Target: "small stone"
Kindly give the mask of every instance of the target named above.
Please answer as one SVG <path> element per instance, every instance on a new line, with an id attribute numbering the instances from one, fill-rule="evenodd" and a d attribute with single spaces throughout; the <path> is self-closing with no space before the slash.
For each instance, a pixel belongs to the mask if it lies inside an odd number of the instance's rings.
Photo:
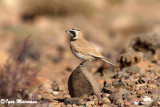
<path id="1" fill-rule="evenodd" d="M 134 105 L 138 105 L 140 104 L 136 101 L 134 101 L 133 103 Z"/>
<path id="2" fill-rule="evenodd" d="M 59 85 L 56 81 L 53 81 L 51 85 L 54 92 L 55 91 L 59 91 L 60 90 Z"/>
<path id="3" fill-rule="evenodd" d="M 147 86 L 152 89 L 155 88 L 157 88 L 157 85 L 152 84 L 148 84 Z"/>
<path id="4" fill-rule="evenodd" d="M 52 81 L 50 80 L 46 80 L 41 87 L 43 89 L 52 89 L 51 84 L 52 86 Z"/>
<path id="5" fill-rule="evenodd" d="M 104 83 L 104 87 L 108 87 L 111 86 L 111 81 L 106 81 L 105 79 Z"/>
<path id="6" fill-rule="evenodd" d="M 137 73 L 141 70 L 140 69 L 138 66 L 134 65 L 134 66 L 127 67 L 123 70 L 126 71 L 128 73 L 136 74 Z"/>
<path id="7" fill-rule="evenodd" d="M 148 83 L 149 79 L 148 81 L 147 77 L 140 77 L 139 80 L 138 80 L 140 84 L 147 83 Z"/>
<path id="8" fill-rule="evenodd" d="M 107 97 L 109 97 L 111 95 L 107 93 L 102 93 L 101 97 L 102 95 L 102 98 Z"/>
<path id="9" fill-rule="evenodd" d="M 159 107 L 160 107 L 160 100 L 155 100 L 152 104 L 152 106 Z"/>
<path id="10" fill-rule="evenodd" d="M 151 94 L 152 99 L 157 99 L 158 97 L 159 95 L 160 97 L 160 89 L 152 89 L 148 91 L 150 92 L 148 93 L 152 93 Z"/>
<path id="11" fill-rule="evenodd" d="M 37 98 L 40 99 L 42 98 L 42 95 L 37 95 Z"/>
<path id="12" fill-rule="evenodd" d="M 57 95 L 60 93 L 57 91 L 53 91 L 52 94 Z"/>
<path id="13" fill-rule="evenodd" d="M 123 104 L 126 106 L 130 106 L 131 104 L 131 103 L 127 101 Z"/>
<path id="14" fill-rule="evenodd" d="M 112 102 L 108 99 L 110 98 L 104 97 L 102 100 L 102 104 L 110 104 Z"/>
<path id="15" fill-rule="evenodd" d="M 158 76 L 157 79 L 160 83 L 160 76 Z"/>
<path id="16" fill-rule="evenodd" d="M 127 91 L 123 93 L 122 96 L 123 99 L 129 99 L 131 95 L 131 93 L 130 92 L 126 90 Z"/>
<path id="17" fill-rule="evenodd" d="M 140 104 L 145 105 L 147 105 L 151 103 L 151 98 L 147 96 L 144 96 L 142 100 L 141 99 Z"/>
<path id="18" fill-rule="evenodd" d="M 105 93 L 113 94 L 112 93 L 112 89 L 104 87 L 103 87 L 102 91 Z"/>
<path id="19" fill-rule="evenodd" d="M 93 101 L 90 101 L 86 102 L 86 107 L 91 107 L 96 103 Z"/>
<path id="20" fill-rule="evenodd" d="M 52 93 L 54 91 L 52 89 L 48 89 L 46 90 L 48 93 Z"/>
<path id="21" fill-rule="evenodd" d="M 140 97 L 146 93 L 145 90 L 141 90 L 137 91 L 137 96 Z"/>
<path id="22" fill-rule="evenodd" d="M 95 81 L 93 77 L 86 69 L 84 65 L 79 65 L 72 73 L 69 78 L 68 83 L 69 95 L 70 93 L 71 97 L 79 97 L 83 98 L 87 96 L 94 95 L 92 94 L 97 94 L 101 92 L 101 88 L 99 84 Z"/>
<path id="23" fill-rule="evenodd" d="M 131 97 L 128 101 L 132 104 L 134 104 L 134 101 L 135 103 L 138 102 L 134 95 L 131 95 Z"/>
<path id="24" fill-rule="evenodd" d="M 119 106 L 117 107 L 122 107 L 124 105 L 124 101 L 122 99 L 118 99 L 115 103 L 117 105 Z"/>
<path id="25" fill-rule="evenodd" d="M 109 96 L 109 98 L 111 101 L 111 102 L 115 103 L 119 100 L 117 99 L 122 99 L 122 93 L 118 91 L 114 92 Z"/>
<path id="26" fill-rule="evenodd" d="M 64 102 L 65 105 L 70 104 L 78 104 L 76 105 L 80 104 L 80 102 L 79 98 L 67 98 L 69 99 L 65 99 Z"/>

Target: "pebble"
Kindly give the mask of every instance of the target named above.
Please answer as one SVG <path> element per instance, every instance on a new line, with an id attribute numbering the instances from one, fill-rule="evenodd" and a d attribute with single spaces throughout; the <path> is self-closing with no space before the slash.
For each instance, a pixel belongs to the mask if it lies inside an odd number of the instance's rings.
<path id="1" fill-rule="evenodd" d="M 136 101 L 134 101 L 133 103 L 134 105 L 138 105 L 140 104 Z"/>
<path id="2" fill-rule="evenodd" d="M 140 104 L 145 105 L 147 105 L 151 103 L 151 98 L 147 96 L 144 96 L 142 100 L 141 99 Z"/>
<path id="3" fill-rule="evenodd" d="M 60 93 L 57 91 L 53 91 L 52 94 L 57 95 Z"/>
<path id="4" fill-rule="evenodd" d="M 64 102 L 65 105 L 70 104 L 80 104 L 80 102 L 79 98 L 67 98 L 69 99 L 65 99 Z"/>
<path id="5" fill-rule="evenodd" d="M 96 103 L 93 101 L 90 101 L 86 102 L 86 107 L 91 107 Z"/>
<path id="6" fill-rule="evenodd" d="M 102 89 L 104 93 L 112 94 L 112 90 L 108 88 L 104 87 L 102 88 L 104 89 Z"/>
<path id="7" fill-rule="evenodd" d="M 155 100 L 152 104 L 153 105 L 151 106 L 160 107 L 160 98 L 159 100 Z"/>
<path id="8" fill-rule="evenodd" d="M 110 104 L 112 102 L 108 99 L 110 98 L 104 97 L 102 101 L 102 104 Z"/>
<path id="9" fill-rule="evenodd" d="M 131 103 L 127 101 L 123 104 L 126 106 L 130 106 L 131 104 Z"/>
<path id="10" fill-rule="evenodd" d="M 147 92 L 144 91 L 146 90 L 140 90 L 138 91 L 137 92 L 137 96 L 140 97 Z"/>
<path id="11" fill-rule="evenodd" d="M 140 72 L 140 68 L 138 66 L 134 65 L 132 66 L 124 68 L 126 69 L 124 70 L 128 73 L 133 73 L 134 74 Z"/>
<path id="12" fill-rule="evenodd" d="M 48 93 L 52 93 L 54 91 L 52 89 L 48 89 L 46 90 Z"/>
<path id="13" fill-rule="evenodd" d="M 111 102 L 115 103 L 120 99 L 122 99 L 122 93 L 117 91 L 115 92 L 113 92 L 109 97 L 109 98 L 111 101 Z"/>

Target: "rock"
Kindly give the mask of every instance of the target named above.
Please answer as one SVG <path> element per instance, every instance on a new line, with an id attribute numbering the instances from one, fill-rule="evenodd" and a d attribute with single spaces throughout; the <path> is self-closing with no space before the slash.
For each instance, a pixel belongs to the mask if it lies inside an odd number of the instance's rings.
<path id="1" fill-rule="evenodd" d="M 150 81 L 146 78 L 148 77 L 140 77 L 138 81 L 140 84 L 147 83 Z"/>
<path id="2" fill-rule="evenodd" d="M 111 102 L 108 97 L 104 97 L 102 100 L 102 104 L 110 104 Z"/>
<path id="3" fill-rule="evenodd" d="M 157 82 L 158 80 L 160 83 L 160 76 L 158 76 L 157 78 Z"/>
<path id="4" fill-rule="evenodd" d="M 54 95 L 58 95 L 60 93 L 57 91 L 53 91 L 52 94 Z"/>
<path id="5" fill-rule="evenodd" d="M 82 97 L 80 98 L 87 96 L 99 93 L 101 92 L 101 89 L 99 85 L 98 84 L 91 75 L 86 69 L 84 65 L 79 65 L 72 73 L 69 78 L 68 83 L 69 95 L 70 93 L 71 97 Z"/>
<path id="6" fill-rule="evenodd" d="M 132 45 L 135 50 L 143 50 L 141 49 L 146 50 L 148 49 L 149 50 L 154 50 L 158 48 L 160 48 L 160 36 L 156 34 L 151 33 L 149 34 L 142 34 L 136 37 L 134 42 L 133 45 Z"/>
<path id="7" fill-rule="evenodd" d="M 133 103 L 134 105 L 138 105 L 140 104 L 136 101 L 134 101 Z"/>
<path id="8" fill-rule="evenodd" d="M 160 98 L 159 100 L 155 100 L 152 104 L 152 106 L 159 107 L 160 105 Z"/>
<path id="9" fill-rule="evenodd" d="M 112 81 L 108 80 L 110 81 L 106 81 L 105 79 L 104 83 L 104 87 L 110 87 L 112 85 Z"/>
<path id="10" fill-rule="evenodd" d="M 116 89 L 112 89 L 105 87 L 104 86 L 102 90 L 105 94 L 106 93 L 112 94 L 113 91 L 112 90 L 116 91 L 114 90 Z"/>
<path id="11" fill-rule="evenodd" d="M 67 98 L 69 99 L 65 99 L 64 102 L 65 105 L 70 104 L 78 104 L 76 105 L 80 104 L 80 99 L 78 98 Z"/>
<path id="12" fill-rule="evenodd" d="M 131 42 L 132 48 L 136 51 L 144 53 L 144 57 L 148 59 L 155 60 L 157 59 L 156 54 L 158 49 L 160 49 L 160 36 L 156 34 L 151 33 L 149 34 L 142 34 L 138 36 Z"/>
<path id="13" fill-rule="evenodd" d="M 133 66 L 127 67 L 123 70 L 126 71 L 128 73 L 135 74 L 139 72 L 140 70 L 140 68 L 138 66 L 134 65 Z"/>
<path id="14" fill-rule="evenodd" d="M 120 80 L 119 81 L 115 80 L 112 82 L 112 85 L 116 88 L 126 88 L 126 87 L 125 83 Z"/>
<path id="15" fill-rule="evenodd" d="M 105 97 L 109 97 L 111 95 L 107 93 L 102 93 L 101 97 L 104 98 Z"/>
<path id="16" fill-rule="evenodd" d="M 160 98 L 159 95 L 160 97 L 160 88 L 158 89 L 159 88 L 154 88 L 148 91 L 151 93 L 150 97 L 151 95 L 152 99 L 156 99 Z"/>
<path id="17" fill-rule="evenodd" d="M 146 93 L 145 90 L 137 90 L 136 95 L 137 93 L 137 97 L 140 97 Z"/>
<path id="18" fill-rule="evenodd" d="M 52 81 L 48 79 L 48 80 L 45 81 L 41 87 L 43 89 L 52 89 L 52 85 L 51 87 Z"/>
<path id="19" fill-rule="evenodd" d="M 124 106 L 130 106 L 132 104 L 130 102 L 126 101 L 124 102 Z"/>
<path id="20" fill-rule="evenodd" d="M 96 103 L 93 101 L 90 101 L 86 102 L 86 107 L 91 107 Z"/>
<path id="21" fill-rule="evenodd" d="M 124 89 L 122 93 L 122 99 L 128 99 L 126 100 L 130 99 L 131 95 L 131 94 L 128 90 Z"/>
<path id="22" fill-rule="evenodd" d="M 113 92 L 109 97 L 109 99 L 110 99 L 112 103 L 116 104 L 120 98 L 121 100 L 122 98 L 122 93 L 119 91 L 115 91 L 117 92 Z"/>
<path id="23" fill-rule="evenodd" d="M 130 99 L 131 94 L 128 90 L 123 88 L 119 88 L 118 90 L 120 91 L 116 91 L 112 93 L 109 97 L 109 99 L 110 99 L 112 103 L 120 105 L 122 104 L 123 100 L 128 99 L 126 100 Z"/>
<path id="24" fill-rule="evenodd" d="M 126 52 L 122 54 L 121 54 L 118 59 L 118 62 L 121 68 L 123 68 L 129 66 L 135 65 L 135 64 L 140 62 L 141 61 L 143 57 L 142 53 L 138 52 Z"/>
<path id="25" fill-rule="evenodd" d="M 54 91 L 51 89 L 47 89 L 45 90 L 49 93 L 52 93 Z"/>
<path id="26" fill-rule="evenodd" d="M 151 102 L 152 101 L 150 97 L 146 96 L 144 96 L 140 102 L 140 104 L 145 105 L 149 105 Z"/>
<path id="27" fill-rule="evenodd" d="M 59 88 L 59 84 L 55 81 L 52 82 L 52 87 L 53 91 L 59 91 L 60 89 Z"/>

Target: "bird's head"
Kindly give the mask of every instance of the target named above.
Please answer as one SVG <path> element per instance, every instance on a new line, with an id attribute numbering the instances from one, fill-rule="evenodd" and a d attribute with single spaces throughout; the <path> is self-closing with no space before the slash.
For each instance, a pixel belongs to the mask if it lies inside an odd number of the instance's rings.
<path id="1" fill-rule="evenodd" d="M 76 28 L 73 28 L 70 30 L 65 31 L 68 33 L 73 37 L 70 38 L 75 39 L 79 38 L 81 31 L 80 30 Z"/>

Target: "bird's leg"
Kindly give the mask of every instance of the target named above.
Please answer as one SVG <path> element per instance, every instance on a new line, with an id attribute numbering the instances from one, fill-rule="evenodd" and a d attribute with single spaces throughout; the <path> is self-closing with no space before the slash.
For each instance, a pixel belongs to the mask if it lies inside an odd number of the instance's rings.
<path id="1" fill-rule="evenodd" d="M 81 64 L 80 62 L 80 65 L 84 66 L 85 64 L 88 60 L 84 60 Z"/>
<path id="2" fill-rule="evenodd" d="M 80 63 L 81 66 L 84 66 L 85 61 L 81 62 L 83 63 Z"/>

